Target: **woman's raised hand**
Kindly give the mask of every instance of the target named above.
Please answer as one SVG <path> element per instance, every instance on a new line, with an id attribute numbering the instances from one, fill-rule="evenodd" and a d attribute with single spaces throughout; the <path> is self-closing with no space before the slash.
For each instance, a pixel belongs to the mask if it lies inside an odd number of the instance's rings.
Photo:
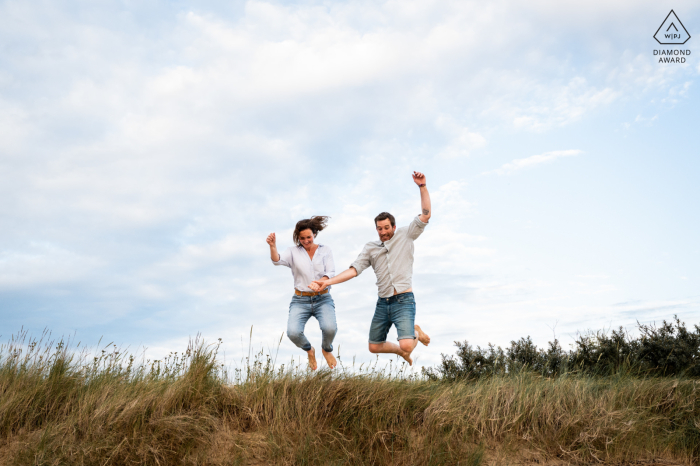
<path id="1" fill-rule="evenodd" d="M 270 256 L 272 261 L 276 263 L 277 262 L 281 260 L 281 258 L 277 251 L 276 242 L 276 237 L 275 233 L 270 233 L 267 238 L 266 241 L 270 247 Z"/>

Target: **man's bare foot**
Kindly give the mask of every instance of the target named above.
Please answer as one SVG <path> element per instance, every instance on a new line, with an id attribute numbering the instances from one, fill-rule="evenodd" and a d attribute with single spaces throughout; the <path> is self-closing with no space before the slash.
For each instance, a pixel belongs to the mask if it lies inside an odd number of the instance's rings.
<path id="1" fill-rule="evenodd" d="M 317 370 L 317 362 L 315 356 L 315 350 L 313 347 L 308 351 L 307 351 L 309 363 L 309 367 L 313 370 Z"/>
<path id="2" fill-rule="evenodd" d="M 337 363 L 336 359 L 331 352 L 326 352 L 326 351 L 322 349 L 322 353 L 327 362 L 328 366 L 332 369 L 336 367 Z"/>
<path id="3" fill-rule="evenodd" d="M 413 361 L 410 355 L 411 354 L 404 351 L 401 351 L 403 352 L 397 354 L 400 356 L 408 362 L 411 367 L 413 362 Z"/>
<path id="4" fill-rule="evenodd" d="M 430 344 L 430 337 L 424 332 L 422 330 L 418 325 L 414 325 L 414 328 L 417 335 L 418 340 L 424 345 L 427 346 Z"/>

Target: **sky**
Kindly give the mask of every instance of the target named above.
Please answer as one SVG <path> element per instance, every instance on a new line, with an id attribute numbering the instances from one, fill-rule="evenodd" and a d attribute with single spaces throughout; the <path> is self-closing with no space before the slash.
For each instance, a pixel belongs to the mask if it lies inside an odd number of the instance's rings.
<path id="1" fill-rule="evenodd" d="M 691 327 L 700 323 L 699 152 L 700 5 L 695 1 L 413 1 L 51 1 L 1 0 L 0 11 L 0 341 L 24 329 L 37 336 L 45 329 L 95 346 L 100 339 L 156 357 L 182 350 L 196 334 L 213 343 L 220 337 L 226 361 L 234 365 L 252 347 L 278 352 L 280 361 L 304 355 L 284 335 L 293 284 L 289 268 L 271 266 L 265 236 L 276 231 L 280 250 L 291 246 L 294 223 L 314 215 L 330 215 L 329 227 L 318 235 L 317 242 L 331 247 L 339 273 L 352 263 L 366 242 L 377 239 L 372 218 L 382 210 L 393 213 L 402 227 L 420 212 L 420 199 L 411 171 L 425 172 L 434 210 L 428 227 L 415 244 L 414 287 L 418 322 L 433 340 L 415 351 L 416 367 L 435 365 L 460 342 L 503 345 L 529 335 L 540 347 L 556 337 L 567 350 L 581 333 L 624 327 L 634 334 L 636 325 L 678 317 Z M 377 293 L 374 275 L 370 269 L 356 279 L 332 288 L 338 323 L 335 345 L 344 363 L 374 361 L 366 346 Z M 683 45 L 659 45 L 653 36 L 672 8 L 692 37 Z M 660 63 L 653 50 L 689 50 L 685 63 Z M 318 324 L 311 319 L 305 331 L 315 346 L 321 346 Z"/>

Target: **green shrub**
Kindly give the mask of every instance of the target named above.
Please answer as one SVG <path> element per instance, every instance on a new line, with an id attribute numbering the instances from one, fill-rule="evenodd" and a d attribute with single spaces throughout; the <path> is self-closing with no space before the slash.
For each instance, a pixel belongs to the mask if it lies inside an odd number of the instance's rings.
<path id="1" fill-rule="evenodd" d="M 553 377 L 566 373 L 579 373 L 589 375 L 607 376 L 622 372 L 643 376 L 671 376 L 700 377 L 700 326 L 696 325 L 694 331 L 689 331 L 676 315 L 671 323 L 664 321 L 660 326 L 637 324 L 640 336 L 634 339 L 621 327 L 608 333 L 602 331 L 580 335 L 575 342 L 574 348 L 568 352 L 563 351 L 557 339 L 549 343 L 547 350 L 538 348 L 529 336 L 512 342 L 506 351 L 489 343 L 488 348 L 472 347 L 467 341 L 455 343 L 457 350 L 455 355 L 442 355 L 442 362 L 435 368 L 424 368 L 423 373 L 428 379 L 449 381 L 478 379 L 484 377 L 530 371 L 546 377 Z"/>

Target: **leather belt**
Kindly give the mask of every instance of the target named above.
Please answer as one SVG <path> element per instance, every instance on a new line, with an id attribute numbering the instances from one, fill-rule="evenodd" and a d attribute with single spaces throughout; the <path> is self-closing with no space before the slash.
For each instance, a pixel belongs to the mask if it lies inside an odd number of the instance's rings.
<path id="1" fill-rule="evenodd" d="M 324 290 L 319 292 L 303 292 L 295 289 L 294 291 L 297 296 L 316 296 L 325 294 L 329 292 L 329 291 L 328 287 Z"/>

